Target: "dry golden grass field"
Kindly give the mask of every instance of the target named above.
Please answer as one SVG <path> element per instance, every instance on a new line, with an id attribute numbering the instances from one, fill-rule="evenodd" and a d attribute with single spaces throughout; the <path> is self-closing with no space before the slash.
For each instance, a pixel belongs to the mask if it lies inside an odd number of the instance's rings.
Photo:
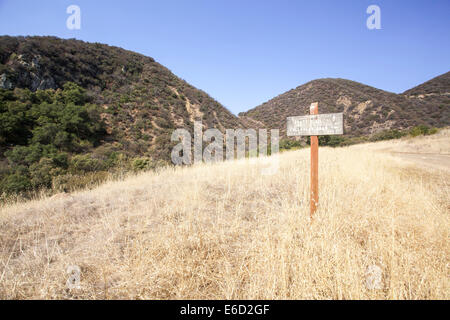
<path id="1" fill-rule="evenodd" d="M 319 158 L 320 205 L 314 220 L 309 221 L 309 149 L 281 153 L 279 171 L 273 176 L 260 175 L 265 162 L 244 160 L 184 168 L 168 168 L 156 173 L 146 173 L 119 181 L 106 183 L 92 190 L 15 204 L 2 204 L 0 211 L 0 298 L 5 299 L 338 299 L 450 299 L 449 233 L 450 229 L 450 172 L 444 169 L 425 166 L 385 152 L 433 143 L 440 153 L 450 153 L 447 149 L 450 135 L 445 131 L 432 137 L 386 142 L 333 149 L 320 147 Z M 375 265 L 382 270 L 379 289 L 368 289 L 366 271 Z M 80 288 L 68 289 L 68 266 L 80 266 Z"/>

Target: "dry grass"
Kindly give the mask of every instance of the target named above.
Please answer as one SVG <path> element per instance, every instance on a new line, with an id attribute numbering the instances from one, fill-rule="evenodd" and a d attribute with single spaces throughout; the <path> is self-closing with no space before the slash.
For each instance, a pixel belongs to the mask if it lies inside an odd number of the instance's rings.
<path id="1" fill-rule="evenodd" d="M 449 173 L 443 172 L 423 171 L 394 157 L 357 146 L 338 149 L 320 148 L 320 207 L 313 222 L 309 222 L 309 149 L 284 153 L 280 156 L 280 170 L 273 176 L 260 175 L 262 164 L 240 161 L 186 168 L 168 169 L 158 173 L 147 173 L 119 182 L 110 182 L 94 190 L 3 207 L 0 212 L 0 299 L 62 298 L 111 299 L 417 299 L 449 299 L 449 216 L 450 206 Z M 365 270 L 374 263 L 383 270 L 383 290 L 368 290 L 365 285 Z M 67 268 L 70 264 L 81 267 L 81 289 L 68 290 L 66 286 Z"/>
<path id="2" fill-rule="evenodd" d="M 381 151 L 396 152 L 414 153 L 427 154 L 431 153 L 435 154 L 450 155 L 450 128 L 439 129 L 437 134 L 426 136 L 421 136 L 413 138 L 409 137 L 405 137 L 405 138 L 360 145 L 364 148 Z"/>

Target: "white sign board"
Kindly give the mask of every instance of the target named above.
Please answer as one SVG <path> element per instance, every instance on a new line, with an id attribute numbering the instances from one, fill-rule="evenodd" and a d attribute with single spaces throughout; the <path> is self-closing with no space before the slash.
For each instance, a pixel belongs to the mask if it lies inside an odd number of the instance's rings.
<path id="1" fill-rule="evenodd" d="M 326 114 L 312 115 L 292 117 L 287 117 L 287 136 L 308 136 L 331 135 L 343 135 L 343 113 L 333 113 L 331 114 Z"/>

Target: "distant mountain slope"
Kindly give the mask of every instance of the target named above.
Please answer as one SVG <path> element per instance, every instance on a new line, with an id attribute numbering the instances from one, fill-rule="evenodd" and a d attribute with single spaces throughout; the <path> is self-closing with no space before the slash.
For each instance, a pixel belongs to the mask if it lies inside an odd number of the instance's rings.
<path id="1" fill-rule="evenodd" d="M 149 57 L 119 48 L 97 43 L 88 43 L 76 40 L 65 40 L 52 37 L 14 37 L 2 36 L 0 40 L 0 88 L 8 89 L 19 88 L 27 88 L 31 91 L 62 88 L 63 84 L 70 81 L 79 85 L 86 89 L 94 102 L 103 107 L 102 117 L 106 123 L 108 135 L 106 142 L 118 142 L 122 150 L 132 155 L 147 155 L 160 159 L 170 159 L 170 135 L 174 128 L 179 127 L 191 128 L 195 119 L 201 119 L 205 127 L 214 127 L 219 129 L 240 127 L 242 125 L 239 119 L 204 92 L 192 86 Z"/>
<path id="2" fill-rule="evenodd" d="M 432 93 L 437 94 L 441 94 L 450 93 L 450 71 L 446 73 L 436 77 L 404 92 L 403 94 L 409 96 L 413 95 L 430 94 Z"/>
<path id="3" fill-rule="evenodd" d="M 345 134 L 351 136 L 357 136 L 371 134 L 387 129 L 402 129 L 421 124 L 440 127 L 450 125 L 450 118 L 444 116 L 449 108 L 449 104 L 442 109 L 441 105 L 430 103 L 417 99 L 410 99 L 405 96 L 384 91 L 356 82 L 348 80 L 327 78 L 312 81 L 298 87 L 280 95 L 261 105 L 248 111 L 238 114 L 245 122 L 255 121 L 261 123 L 270 128 L 280 128 L 285 135 L 286 125 L 286 117 L 291 116 L 309 114 L 309 107 L 312 102 L 319 101 L 319 113 L 344 112 L 345 126 Z"/>
<path id="4" fill-rule="evenodd" d="M 436 106 L 439 108 L 442 121 L 448 125 L 450 117 L 450 71 L 440 76 L 434 78 L 420 85 L 408 90 L 403 93 L 406 97 L 419 103 L 423 103 L 429 105 Z"/>

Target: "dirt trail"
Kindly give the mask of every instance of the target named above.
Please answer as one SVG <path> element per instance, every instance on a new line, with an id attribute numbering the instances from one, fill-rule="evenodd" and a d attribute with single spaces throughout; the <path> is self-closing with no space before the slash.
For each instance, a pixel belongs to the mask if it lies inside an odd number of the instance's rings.
<path id="1" fill-rule="evenodd" d="M 450 172 L 450 128 L 445 128 L 440 130 L 437 134 L 412 138 L 408 137 L 400 139 L 391 140 L 365 144 L 360 147 L 375 151 L 390 154 L 394 156 L 414 163 L 421 168 L 429 168 L 443 170 Z"/>
<path id="2" fill-rule="evenodd" d="M 450 171 L 450 154 L 428 153 L 401 152 L 395 152 L 391 151 L 390 154 L 415 163 L 423 167 L 440 169 L 441 170 L 445 170 Z"/>

